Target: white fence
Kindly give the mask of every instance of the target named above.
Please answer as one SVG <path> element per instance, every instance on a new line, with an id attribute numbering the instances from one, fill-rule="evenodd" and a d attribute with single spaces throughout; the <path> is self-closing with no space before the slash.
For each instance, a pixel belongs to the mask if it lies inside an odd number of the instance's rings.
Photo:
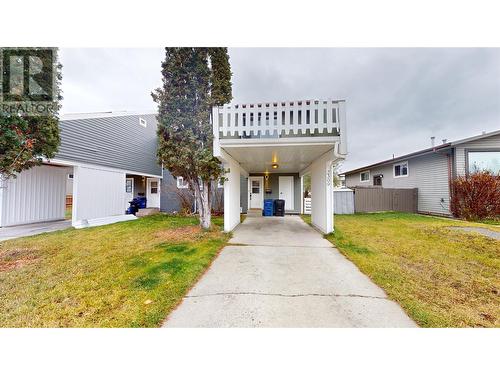
<path id="1" fill-rule="evenodd" d="M 284 135 L 295 134 L 307 135 L 314 134 L 317 130 L 319 134 L 330 135 L 334 132 L 338 133 L 340 129 L 340 120 L 343 116 L 340 112 L 344 105 L 344 101 L 320 100 L 299 100 L 301 101 L 265 103 L 259 104 L 227 105 L 213 108 L 214 131 L 217 136 L 226 137 L 230 136 L 253 137 L 281 135 L 284 131 Z"/>
<path id="2" fill-rule="evenodd" d="M 334 189 L 334 214 L 354 214 L 354 194 L 353 190 L 349 189 Z M 311 214 L 311 198 L 304 198 L 304 214 Z"/>
<path id="3" fill-rule="evenodd" d="M 311 198 L 304 198 L 304 214 L 311 214 Z"/>

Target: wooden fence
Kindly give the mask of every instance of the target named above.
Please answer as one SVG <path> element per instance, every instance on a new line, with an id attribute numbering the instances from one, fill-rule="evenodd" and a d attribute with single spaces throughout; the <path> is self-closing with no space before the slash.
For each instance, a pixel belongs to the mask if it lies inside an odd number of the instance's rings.
<path id="1" fill-rule="evenodd" d="M 355 187 L 354 192 L 355 212 L 370 212 L 389 211 L 412 212 L 417 212 L 418 202 L 418 189 L 399 189 L 375 187 Z"/>

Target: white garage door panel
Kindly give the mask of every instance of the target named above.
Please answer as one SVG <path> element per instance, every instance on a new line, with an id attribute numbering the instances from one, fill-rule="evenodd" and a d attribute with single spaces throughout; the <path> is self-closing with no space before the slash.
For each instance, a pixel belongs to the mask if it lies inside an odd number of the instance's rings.
<path id="1" fill-rule="evenodd" d="M 8 226 L 55 220 L 64 219 L 65 212 L 66 177 L 70 169 L 61 167 L 47 166 L 43 165 L 32 168 L 21 173 L 14 179 L 7 181 L 3 190 L 3 197 L 1 225 Z"/>
<path id="2" fill-rule="evenodd" d="M 73 223 L 83 220 L 89 220 L 106 217 L 125 214 L 124 202 L 125 196 L 125 173 L 95 168 L 78 166 L 74 170 L 73 215 Z"/>

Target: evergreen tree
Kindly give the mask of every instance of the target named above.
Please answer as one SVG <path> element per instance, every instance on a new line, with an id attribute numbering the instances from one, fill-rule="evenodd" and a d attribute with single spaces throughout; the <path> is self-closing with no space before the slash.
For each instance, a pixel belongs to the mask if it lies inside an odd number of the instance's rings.
<path id="1" fill-rule="evenodd" d="M 213 135 L 211 121 L 211 107 L 228 103 L 232 97 L 231 74 L 227 48 L 166 48 L 165 49 L 165 59 L 162 65 L 162 74 L 163 86 L 153 93 L 153 98 L 158 104 L 158 159 L 174 176 L 183 177 L 196 197 L 201 226 L 209 229 L 211 221 L 211 194 L 213 183 L 219 180 L 224 172 L 218 159 L 213 156 Z"/>

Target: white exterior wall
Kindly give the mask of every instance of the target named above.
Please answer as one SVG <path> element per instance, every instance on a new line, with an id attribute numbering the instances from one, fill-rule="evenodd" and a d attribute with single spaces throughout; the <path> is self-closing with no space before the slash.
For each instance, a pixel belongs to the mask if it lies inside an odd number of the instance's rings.
<path id="1" fill-rule="evenodd" d="M 233 230 L 240 222 L 240 178 L 241 170 L 239 164 L 229 158 L 224 164 L 225 171 L 230 170 L 225 174 L 224 191 L 224 231 L 229 232 Z"/>
<path id="2" fill-rule="evenodd" d="M 370 169 L 370 181 L 360 182 L 360 173 L 351 174 L 346 176 L 346 187 L 365 186 L 373 186 L 373 177 L 378 174 L 383 174 L 382 187 L 387 188 L 418 188 L 418 211 L 440 214 L 450 215 L 449 204 L 450 199 L 448 181 L 448 162 L 446 154 L 433 154 L 407 159 L 408 163 L 409 173 L 407 177 L 399 177 L 397 178 L 393 176 L 393 163 L 377 167 Z M 445 202 L 440 202 L 442 198 Z"/>
<path id="3" fill-rule="evenodd" d="M 0 189 L 0 226 L 8 226 L 25 224 L 37 222 L 59 220 L 65 219 L 65 213 L 66 175 L 71 172 L 71 168 L 41 165 L 24 171 L 17 175 L 17 178 L 9 180 L 3 183 L 4 187 Z"/>
<path id="4" fill-rule="evenodd" d="M 500 150 L 500 135 L 495 135 L 497 136 L 493 136 L 473 141 L 458 145 L 455 148 L 455 170 L 457 175 L 465 175 L 467 169 L 466 162 L 466 150 L 469 149 L 473 150 L 484 149 L 496 149 Z"/>
<path id="5" fill-rule="evenodd" d="M 125 215 L 124 203 L 125 199 L 125 172 L 109 170 L 104 168 L 87 166 L 74 166 L 72 224 L 76 227 L 82 227 L 109 223 L 136 218 L 132 215 Z"/>
<path id="6" fill-rule="evenodd" d="M 328 233 L 332 232 L 334 228 L 333 217 L 333 190 L 332 169 L 333 151 L 325 154 L 313 162 L 310 167 L 311 181 L 311 220 L 313 225 L 324 233 Z"/>

